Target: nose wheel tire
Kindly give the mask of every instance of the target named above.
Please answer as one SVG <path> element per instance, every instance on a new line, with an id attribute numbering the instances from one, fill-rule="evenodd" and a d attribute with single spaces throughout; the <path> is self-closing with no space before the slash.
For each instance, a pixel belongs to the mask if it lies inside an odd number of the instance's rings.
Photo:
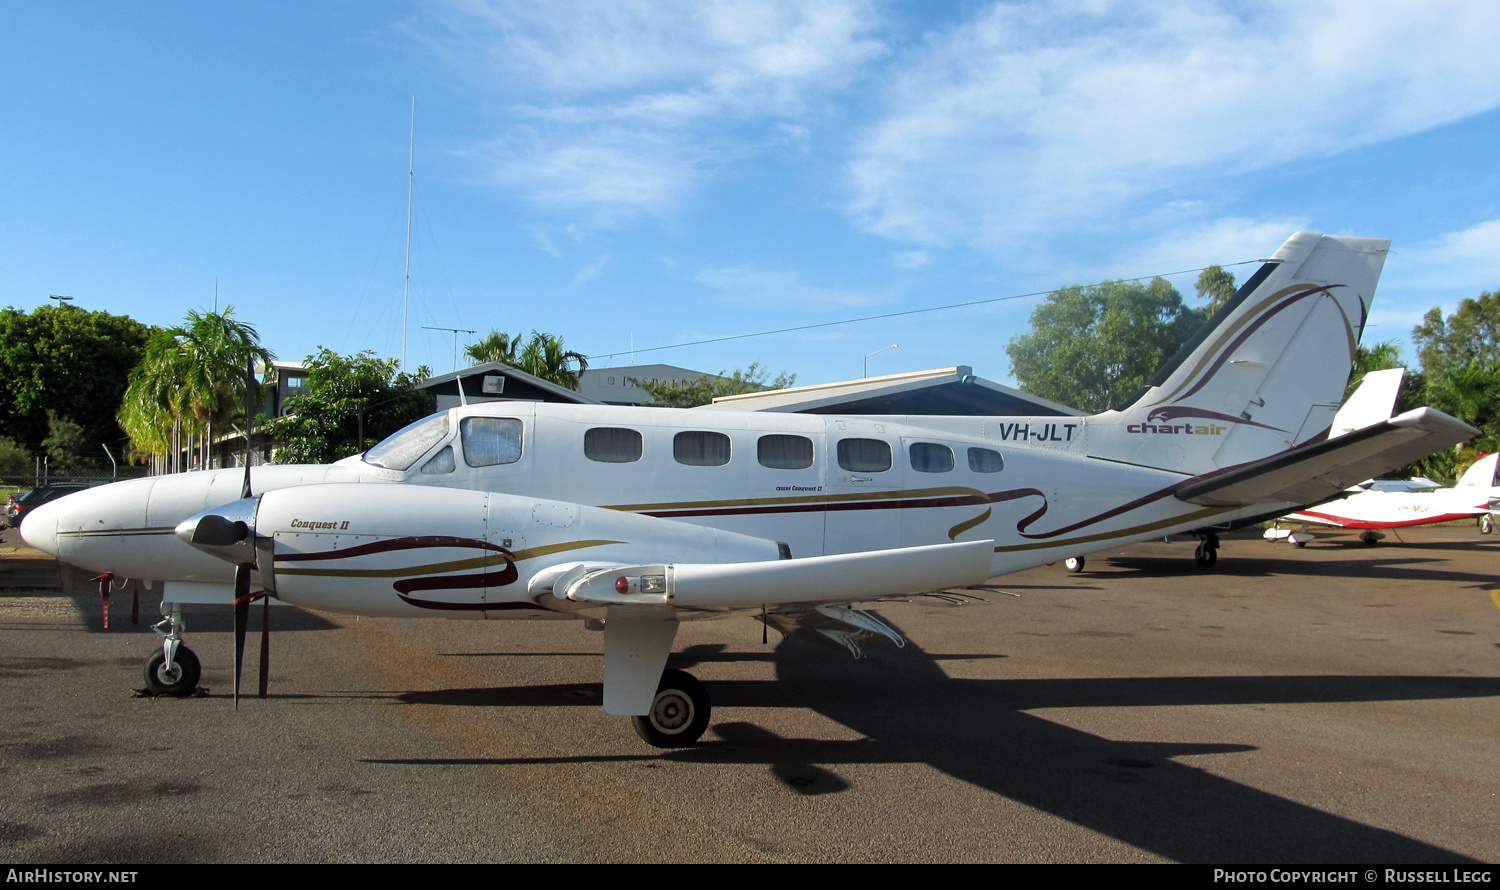
<path id="1" fill-rule="evenodd" d="M 633 727 L 640 738 L 654 747 L 665 748 L 687 747 L 695 743 L 707 729 L 711 711 L 711 703 L 706 690 L 698 680 L 688 673 L 677 670 L 663 671 L 662 678 L 648 714 L 632 717 Z"/>
<path id="2" fill-rule="evenodd" d="M 1085 559 L 1082 557 L 1075 558 L 1068 558 L 1064 560 L 1064 566 L 1066 571 L 1070 573 L 1079 573 L 1085 568 Z"/>
<path id="3" fill-rule="evenodd" d="M 193 693 L 201 676 L 201 666 L 195 654 L 185 646 L 179 646 L 175 654 L 175 662 L 167 664 L 163 651 L 156 652 L 148 662 L 144 671 L 147 690 L 154 695 L 185 697 Z"/>

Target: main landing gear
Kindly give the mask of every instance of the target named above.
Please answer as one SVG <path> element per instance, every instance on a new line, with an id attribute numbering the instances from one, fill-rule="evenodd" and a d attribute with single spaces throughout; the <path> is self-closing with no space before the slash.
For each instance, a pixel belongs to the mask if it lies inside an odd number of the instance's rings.
<path id="1" fill-rule="evenodd" d="M 1219 545 L 1219 539 L 1215 533 L 1205 533 L 1195 551 L 1195 560 L 1198 566 L 1205 569 L 1213 567 L 1217 560 L 1217 552 Z"/>
<path id="2" fill-rule="evenodd" d="M 186 625 L 182 618 L 180 604 L 163 604 L 164 619 L 153 627 L 154 631 L 164 638 L 162 650 L 154 654 L 147 664 L 145 670 L 146 689 L 150 694 L 183 697 L 192 695 L 201 676 L 201 665 L 194 652 L 182 644 L 181 637 Z"/>
<path id="3" fill-rule="evenodd" d="M 631 718 L 637 735 L 652 746 L 660 748 L 674 748 L 692 746 L 702 735 L 710 724 L 711 704 L 707 691 L 698 679 L 683 671 L 671 669 L 664 671 L 648 714 Z"/>

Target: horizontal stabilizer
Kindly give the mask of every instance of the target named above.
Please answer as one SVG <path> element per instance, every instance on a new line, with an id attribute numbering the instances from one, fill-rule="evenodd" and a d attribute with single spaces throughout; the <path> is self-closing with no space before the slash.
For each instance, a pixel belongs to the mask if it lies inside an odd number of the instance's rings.
<path id="1" fill-rule="evenodd" d="M 1362 428 L 1391 418 L 1405 372 L 1404 367 L 1368 372 L 1364 377 L 1360 385 L 1346 400 L 1335 416 L 1329 432 L 1330 437 L 1341 436 Z"/>
<path id="2" fill-rule="evenodd" d="M 1233 506 L 1267 503 L 1319 504 L 1333 498 L 1349 486 L 1413 462 L 1443 448 L 1463 442 L 1479 432 L 1460 420 L 1430 408 L 1420 408 L 1341 436 L 1295 448 L 1186 485 L 1175 494 L 1182 501 L 1210 506 Z"/>
<path id="3" fill-rule="evenodd" d="M 554 585 L 554 595 L 573 601 L 620 606 L 668 606 L 690 609 L 721 610 L 769 607 L 791 603 L 821 603 L 864 600 L 977 584 L 990 577 L 994 541 L 978 541 L 763 562 L 626 566 L 589 571 Z"/>

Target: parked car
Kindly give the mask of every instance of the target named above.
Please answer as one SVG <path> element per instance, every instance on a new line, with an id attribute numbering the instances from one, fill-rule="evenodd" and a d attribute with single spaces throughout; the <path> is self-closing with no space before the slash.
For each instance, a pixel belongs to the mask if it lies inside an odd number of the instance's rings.
<path id="1" fill-rule="evenodd" d="M 26 513 L 43 504 L 72 493 L 89 488 L 87 483 L 66 482 L 49 484 L 25 493 L 17 498 L 14 504 L 7 507 L 7 519 L 11 527 L 18 528 Z"/>
<path id="2" fill-rule="evenodd" d="M 30 490 L 14 492 L 8 495 L 4 507 L 3 513 L 0 513 L 0 526 L 8 527 L 14 524 L 11 519 L 11 517 L 19 501 L 31 493 Z"/>

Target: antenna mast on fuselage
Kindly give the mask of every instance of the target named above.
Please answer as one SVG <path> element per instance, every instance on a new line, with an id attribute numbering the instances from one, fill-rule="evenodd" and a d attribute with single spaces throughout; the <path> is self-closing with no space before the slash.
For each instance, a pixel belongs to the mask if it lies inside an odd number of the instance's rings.
<path id="1" fill-rule="evenodd" d="M 413 95 L 411 106 L 411 120 L 409 154 L 408 189 L 408 206 L 406 236 L 405 275 L 403 297 L 403 340 L 401 362 L 401 371 L 406 371 L 410 270 L 410 251 L 412 208 L 412 190 L 414 170 L 415 97 Z"/>

